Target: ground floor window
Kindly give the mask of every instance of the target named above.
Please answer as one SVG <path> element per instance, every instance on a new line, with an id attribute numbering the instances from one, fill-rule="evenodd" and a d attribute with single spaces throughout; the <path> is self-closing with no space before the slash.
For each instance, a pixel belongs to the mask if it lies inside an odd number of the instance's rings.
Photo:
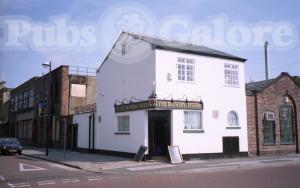
<path id="1" fill-rule="evenodd" d="M 290 105 L 285 104 L 280 107 L 280 127 L 281 135 L 280 133 L 281 139 L 281 143 L 284 144 L 290 144 L 294 142 L 294 132 L 293 130 L 294 126 L 293 111 L 293 107 Z"/>
<path id="2" fill-rule="evenodd" d="M 184 111 L 184 129 L 188 130 L 203 129 L 202 122 L 202 111 Z"/>
<path id="3" fill-rule="evenodd" d="M 239 121 L 238 114 L 234 111 L 230 111 L 227 116 L 228 127 L 229 126 L 235 126 L 235 127 L 239 126 Z"/>
<path id="4" fill-rule="evenodd" d="M 264 144 L 275 144 L 275 121 L 265 120 L 263 120 L 263 132 L 264 140 Z"/>
<path id="5" fill-rule="evenodd" d="M 126 116 L 118 116 L 118 127 L 117 129 L 119 129 L 116 131 L 121 132 L 129 132 L 129 117 L 128 115 Z"/>

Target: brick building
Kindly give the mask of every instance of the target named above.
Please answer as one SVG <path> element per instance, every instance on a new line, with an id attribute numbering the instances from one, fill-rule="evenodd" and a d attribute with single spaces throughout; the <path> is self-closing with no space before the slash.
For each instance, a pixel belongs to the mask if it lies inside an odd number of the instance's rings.
<path id="1" fill-rule="evenodd" d="M 67 125 L 67 143 L 68 147 L 72 147 L 76 136 L 74 128 L 72 125 L 72 114 L 76 113 L 87 106 L 92 106 L 95 102 L 95 77 L 86 75 L 80 75 L 79 73 L 73 74 L 69 66 L 62 65 L 51 72 L 51 114 L 50 118 L 52 123 L 49 129 L 50 146 L 59 148 L 63 147 L 64 137 L 64 125 Z M 12 90 L 10 104 L 10 135 L 19 138 L 23 144 L 38 146 L 46 146 L 48 114 L 48 108 L 49 80 L 50 76 L 47 74 L 40 77 L 34 77 Z M 79 97 L 75 94 L 70 92 L 75 85 L 78 86 L 83 86 L 85 95 Z"/>
<path id="2" fill-rule="evenodd" d="M 277 77 L 278 78 L 257 82 L 253 82 L 246 84 L 248 129 L 248 133 L 249 155 L 270 155 L 274 154 L 299 153 L 299 141 L 298 136 L 300 133 L 300 87 L 298 81 L 299 77 L 292 77 L 287 73 L 283 73 Z"/>
<path id="3" fill-rule="evenodd" d="M 0 84 L 0 137 L 7 136 L 8 134 L 8 117 L 9 107 L 10 91 L 11 89 L 6 87 L 5 82 L 6 81 L 1 81 Z"/>

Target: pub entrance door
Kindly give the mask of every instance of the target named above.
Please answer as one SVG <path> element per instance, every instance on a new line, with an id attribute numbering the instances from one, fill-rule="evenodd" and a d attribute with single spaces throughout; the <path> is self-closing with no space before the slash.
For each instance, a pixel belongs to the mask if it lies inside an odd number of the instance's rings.
<path id="1" fill-rule="evenodd" d="M 150 110 L 152 111 L 148 111 L 148 128 L 149 148 L 149 155 L 150 157 L 155 156 L 167 156 L 168 154 L 168 147 L 171 143 L 171 124 L 170 126 L 171 112 L 168 110 Z"/>

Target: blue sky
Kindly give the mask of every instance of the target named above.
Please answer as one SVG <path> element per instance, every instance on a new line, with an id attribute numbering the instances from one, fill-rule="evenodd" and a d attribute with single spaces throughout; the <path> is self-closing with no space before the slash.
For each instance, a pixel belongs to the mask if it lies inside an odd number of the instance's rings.
<path id="1" fill-rule="evenodd" d="M 3 72 L 9 87 L 15 87 L 34 76 L 38 76 L 45 72 L 41 65 L 43 62 L 51 60 L 55 68 L 56 67 L 63 64 L 97 68 L 116 38 L 120 28 L 117 28 L 113 31 L 106 26 L 114 26 L 116 20 L 112 19 L 116 7 L 123 7 L 121 6 L 133 7 L 133 13 L 136 9 L 145 13 L 147 18 L 152 29 L 145 31 L 146 33 L 156 36 L 160 36 L 159 27 L 160 29 L 168 18 L 185 18 L 194 23 L 188 28 L 191 30 L 201 23 L 207 23 L 211 17 L 219 16 L 227 18 L 226 27 L 233 23 L 240 23 L 248 27 L 272 23 L 273 26 L 277 26 L 283 23 L 291 26 L 295 35 L 292 38 L 294 44 L 284 48 L 277 49 L 275 45 L 270 44 L 270 73 L 271 77 L 275 77 L 282 72 L 288 72 L 292 75 L 300 75 L 300 17 L 299 12 L 300 2 L 295 0 L 280 1 L 278 0 L 268 0 L 264 1 L 258 0 L 247 1 L 235 0 L 226 1 L 210 0 L 183 0 L 173 1 L 169 0 L 161 1 L 125 1 L 97 0 L 76 0 L 72 1 L 62 0 L 1 0 L 0 5 L 0 23 L 4 23 L 7 19 L 18 18 L 24 18 L 30 21 L 32 24 L 41 26 L 51 24 L 51 19 L 58 18 L 68 18 L 71 23 L 80 28 L 86 25 L 94 26 L 97 29 L 95 33 L 96 39 L 96 45 L 91 48 L 83 49 L 75 45 L 71 48 L 50 48 L 52 50 L 32 48 L 27 41 L 33 35 L 28 35 L 24 43 L 27 49 L 19 50 L 13 48 L 0 50 L 0 66 L 1 80 Z M 209 43 L 200 43 L 220 50 L 248 59 L 246 63 L 246 81 L 254 80 L 256 81 L 264 79 L 264 59 L 263 46 L 259 47 L 244 46 L 242 47 L 215 46 Z M 6 40 L 3 29 L 0 29 L 0 39 Z M 174 33 L 167 36 L 171 39 L 179 40 Z M 191 34 L 186 29 L 179 32 Z M 173 33 L 179 31 L 175 29 Z M 133 17 L 128 16 L 129 20 Z"/>

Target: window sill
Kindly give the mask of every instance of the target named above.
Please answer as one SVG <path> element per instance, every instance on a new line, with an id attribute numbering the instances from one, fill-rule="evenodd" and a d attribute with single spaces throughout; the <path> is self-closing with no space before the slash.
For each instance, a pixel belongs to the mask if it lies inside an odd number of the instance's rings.
<path id="1" fill-rule="evenodd" d="M 200 130 L 183 130 L 183 133 L 204 133 L 204 130 L 200 129 L 202 130 L 198 129 Z"/>
<path id="2" fill-rule="evenodd" d="M 118 135 L 130 135 L 130 132 L 116 132 L 113 134 Z"/>
<path id="3" fill-rule="evenodd" d="M 280 145 L 295 145 L 295 142 L 290 142 L 292 143 L 280 143 Z"/>
<path id="4" fill-rule="evenodd" d="M 239 88 L 240 88 L 240 85 L 228 85 L 224 84 L 224 87 Z"/>
<path id="5" fill-rule="evenodd" d="M 186 81 L 176 80 L 177 83 L 185 83 L 192 84 L 196 84 L 196 82 L 194 81 Z"/>
<path id="6" fill-rule="evenodd" d="M 241 127 L 239 126 L 233 126 L 229 127 L 229 126 L 225 128 L 227 129 L 241 129 Z"/>
<path id="7" fill-rule="evenodd" d="M 263 146 L 276 146 L 276 144 L 274 143 L 264 143 Z"/>

